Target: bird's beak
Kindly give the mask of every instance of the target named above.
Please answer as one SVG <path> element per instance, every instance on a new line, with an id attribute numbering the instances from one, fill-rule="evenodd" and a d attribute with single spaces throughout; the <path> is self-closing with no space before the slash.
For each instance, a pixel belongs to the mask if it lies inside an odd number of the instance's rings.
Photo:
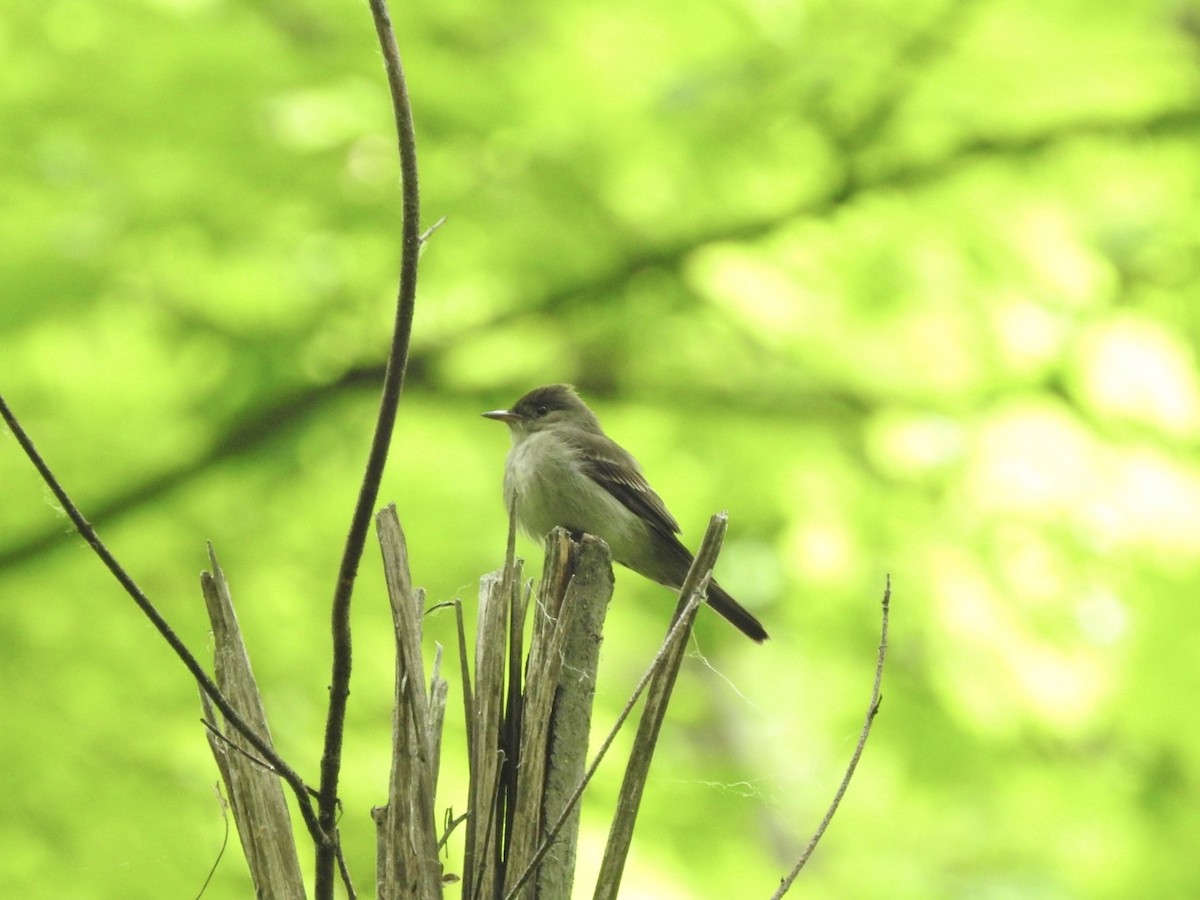
<path id="1" fill-rule="evenodd" d="M 520 420 L 523 417 L 508 410 L 499 409 L 482 413 L 482 416 L 487 418 L 510 423 Z"/>

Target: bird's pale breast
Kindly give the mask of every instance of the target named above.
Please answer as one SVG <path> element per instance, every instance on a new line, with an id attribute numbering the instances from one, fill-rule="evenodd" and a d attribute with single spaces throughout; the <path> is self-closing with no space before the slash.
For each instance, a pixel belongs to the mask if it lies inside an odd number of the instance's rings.
<path id="1" fill-rule="evenodd" d="M 644 543 L 644 524 L 623 504 L 586 474 L 581 468 L 576 450 L 558 439 L 552 433 L 543 431 L 528 435 L 510 449 L 504 485 L 506 504 L 511 505 L 516 494 L 518 522 L 523 531 L 540 541 L 556 526 L 596 535 L 606 541 L 618 562 L 628 556 L 633 547 Z"/>

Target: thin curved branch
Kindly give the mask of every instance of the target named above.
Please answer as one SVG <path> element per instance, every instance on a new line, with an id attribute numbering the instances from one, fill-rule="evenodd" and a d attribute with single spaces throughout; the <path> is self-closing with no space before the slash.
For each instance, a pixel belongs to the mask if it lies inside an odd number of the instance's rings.
<path id="1" fill-rule="evenodd" d="M 827 829 L 843 798 L 863 752 L 873 723 L 882 702 L 881 685 L 887 650 L 891 587 L 889 574 L 886 580 L 882 603 L 881 634 L 871 698 L 865 720 L 856 745 L 838 788 L 824 816 L 792 870 L 780 883 L 770 900 L 778 900 L 786 894 L 812 855 L 819 841 Z"/>
<path id="2" fill-rule="evenodd" d="M 337 796 L 352 659 L 350 612 L 353 589 L 381 482 L 397 414 L 407 361 L 414 313 L 418 262 L 421 245 L 417 161 L 412 115 L 401 60 L 385 0 L 370 0 L 371 11 L 384 60 L 396 125 L 402 182 L 401 260 L 395 322 L 377 422 L 360 490 L 349 528 L 332 601 L 332 632 L 333 646 L 330 697 L 322 759 L 318 807 L 319 822 L 326 833 L 333 833 L 336 824 Z M 314 891 L 317 900 L 333 900 L 336 846 L 323 844 L 317 846 Z"/>
<path id="3" fill-rule="evenodd" d="M 314 811 L 307 786 L 297 772 L 288 765 L 269 743 L 260 737 L 234 708 L 166 620 L 102 541 L 95 529 L 82 514 L 46 463 L 2 396 L 0 394 L 0 415 L 79 533 L 137 605 L 183 663 L 199 686 L 230 724 L 248 741 L 288 784 L 296 795 L 300 812 L 311 835 L 318 846 L 327 843 Z"/>

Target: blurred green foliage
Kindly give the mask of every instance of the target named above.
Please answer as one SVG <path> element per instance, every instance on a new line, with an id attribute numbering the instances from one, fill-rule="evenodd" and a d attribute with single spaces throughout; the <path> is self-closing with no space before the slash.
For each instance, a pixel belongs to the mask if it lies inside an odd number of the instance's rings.
<path id="1" fill-rule="evenodd" d="M 476 579 L 503 558 L 502 429 L 476 416 L 545 381 L 575 381 L 617 439 L 634 450 L 694 542 L 717 508 L 732 514 L 721 579 L 768 624 L 774 639 L 761 649 L 705 616 L 660 748 L 626 881 L 626 897 L 766 897 L 803 846 L 835 788 L 866 709 L 885 572 L 895 586 L 892 650 L 882 713 L 845 805 L 803 879 L 805 896 L 835 898 L 1108 898 L 1200 896 L 1196 699 L 1200 538 L 1200 387 L 1195 356 L 1200 324 L 1200 8 L 1191 3 L 1000 0 L 487 4 L 453 0 L 393 10 L 415 105 L 426 224 L 446 215 L 423 260 L 412 361 L 383 499 L 397 501 L 420 585 L 473 611 Z M 0 19 L 0 389 L 119 557 L 198 652 L 208 641 L 196 576 L 211 538 L 229 577 L 281 751 L 315 781 L 328 673 L 328 599 L 370 429 L 390 320 L 398 254 L 398 178 L 388 101 L 367 10 L 361 3 L 268 0 L 16 0 Z M 23 898 L 194 897 L 218 852 L 224 829 L 192 684 L 70 529 L 12 440 L 0 439 L 0 682 L 5 813 L 0 819 L 0 894 Z M 355 598 L 356 660 L 344 775 L 342 833 L 362 892 L 371 885 L 371 807 L 385 798 L 392 646 L 379 564 L 369 551 Z M 602 661 L 597 728 L 610 722 L 664 632 L 670 595 L 621 572 Z M 618 770 L 609 766 L 585 807 L 581 885 L 598 862 Z M 461 733 L 450 722 L 441 803 L 463 810 Z M 250 896 L 237 849 L 230 848 L 206 897 Z M 452 616 L 431 616 L 428 638 L 452 647 Z"/>

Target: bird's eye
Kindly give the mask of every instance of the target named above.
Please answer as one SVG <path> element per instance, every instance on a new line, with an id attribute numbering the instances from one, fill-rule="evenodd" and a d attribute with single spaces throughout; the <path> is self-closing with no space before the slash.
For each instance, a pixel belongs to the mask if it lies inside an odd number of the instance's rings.
<path id="1" fill-rule="evenodd" d="M 535 416 L 541 417 L 547 414 L 549 410 L 548 406 L 543 404 L 539 405 L 535 408 Z"/>

